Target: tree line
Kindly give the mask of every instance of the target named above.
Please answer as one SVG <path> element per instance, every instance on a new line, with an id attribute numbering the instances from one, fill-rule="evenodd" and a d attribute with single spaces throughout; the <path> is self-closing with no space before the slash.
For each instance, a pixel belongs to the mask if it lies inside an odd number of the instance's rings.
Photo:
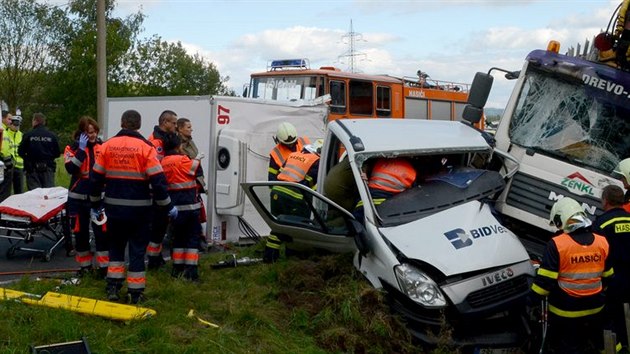
<path id="1" fill-rule="evenodd" d="M 53 5 L 39 3 L 32 0 L 0 0 L 0 97 L 8 106 L 11 112 L 21 108 L 25 127 L 30 127 L 30 118 L 34 112 L 42 112 L 47 116 L 50 129 L 57 131 L 63 143 L 67 143 L 80 116 L 87 115 L 97 118 L 97 67 L 96 63 L 97 41 L 97 0 L 69 0 L 67 4 Z M 214 64 L 204 59 L 198 54 L 189 55 L 180 43 L 168 43 L 156 34 L 148 37 L 141 37 L 144 14 L 140 11 L 122 18 L 113 16 L 116 0 L 106 0 L 106 23 L 107 97 L 114 97 L 184 95 L 233 95 L 225 84 L 229 77 L 221 77 Z"/>

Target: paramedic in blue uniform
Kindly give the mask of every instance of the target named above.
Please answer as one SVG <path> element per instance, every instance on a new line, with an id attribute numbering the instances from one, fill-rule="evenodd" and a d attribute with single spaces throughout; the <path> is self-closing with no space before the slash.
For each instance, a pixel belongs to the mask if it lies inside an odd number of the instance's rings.
<path id="1" fill-rule="evenodd" d="M 98 123 L 91 117 L 85 116 L 80 118 L 78 128 L 74 135 L 74 142 L 66 147 L 64 151 L 64 167 L 71 177 L 66 206 L 70 222 L 71 229 L 75 237 L 75 259 L 80 266 L 79 277 L 92 272 L 94 257 L 97 277 L 101 279 L 105 278 L 109 261 L 109 248 L 105 234 L 104 225 L 97 225 L 91 222 L 90 212 L 91 206 L 89 198 L 90 188 L 90 172 L 100 152 L 102 141 L 98 138 L 99 128 Z M 91 251 L 90 242 L 90 225 L 94 233 L 96 253 L 95 258 Z"/>
<path id="2" fill-rule="evenodd" d="M 40 113 L 34 113 L 32 120 L 32 125 L 33 129 L 23 135 L 22 141 L 18 148 L 18 153 L 24 160 L 24 169 L 26 177 L 26 182 L 28 190 L 32 190 L 36 188 L 47 188 L 54 187 L 55 183 L 54 178 L 56 166 L 55 160 L 60 156 L 60 149 L 57 136 L 46 128 L 46 118 L 44 114 Z"/>
<path id="3" fill-rule="evenodd" d="M 181 277 L 193 281 L 197 281 L 199 277 L 198 271 L 199 249 L 201 226 L 199 215 L 201 208 L 201 202 L 199 198 L 197 179 L 202 176 L 199 160 L 190 158 L 182 151 L 180 139 L 176 138 L 164 143 L 165 155 L 161 162 L 168 185 L 168 191 L 172 201 L 178 210 L 178 216 L 171 221 L 172 253 L 173 266 L 171 274 L 174 277 Z"/>
<path id="4" fill-rule="evenodd" d="M 125 249 L 128 244 L 129 260 L 128 270 L 126 275 L 128 300 L 132 305 L 143 301 L 146 284 L 146 272 L 144 260 L 149 239 L 149 224 L 151 220 L 151 213 L 154 203 L 168 211 L 167 215 L 173 218 L 177 216 L 178 210 L 172 203 L 167 191 L 166 179 L 154 148 L 138 131 L 141 126 L 141 116 L 136 110 L 127 110 L 121 115 L 121 131 L 102 145 L 101 152 L 97 157 L 92 171 L 90 199 L 92 203 L 92 218 L 99 218 L 101 205 L 103 206 L 107 221 L 108 238 L 110 243 L 106 290 L 108 300 L 115 301 L 121 298 L 119 294 L 125 279 Z M 101 201 L 101 195 L 104 190 L 104 199 Z"/>

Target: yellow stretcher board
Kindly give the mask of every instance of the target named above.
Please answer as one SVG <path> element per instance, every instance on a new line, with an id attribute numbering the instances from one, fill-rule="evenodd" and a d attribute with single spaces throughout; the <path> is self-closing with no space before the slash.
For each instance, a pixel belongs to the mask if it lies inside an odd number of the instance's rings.
<path id="1" fill-rule="evenodd" d="M 43 295 L 39 295 L 8 289 L 4 288 L 0 288 L 0 300 L 13 300 L 28 304 L 53 308 L 57 308 L 90 315 L 94 315 L 104 317 L 110 319 L 122 321 L 139 320 L 154 316 L 158 313 L 152 309 L 135 306 L 116 303 L 77 296 L 63 294 L 52 292 L 48 292 Z"/>

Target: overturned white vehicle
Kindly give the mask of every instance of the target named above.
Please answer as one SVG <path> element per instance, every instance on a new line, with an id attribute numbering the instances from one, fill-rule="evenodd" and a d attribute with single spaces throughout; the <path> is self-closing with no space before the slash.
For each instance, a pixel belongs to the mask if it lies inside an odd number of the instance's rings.
<path id="1" fill-rule="evenodd" d="M 321 154 L 317 193 L 299 184 L 284 182 L 249 182 L 243 184 L 246 192 L 275 235 L 282 236 L 292 248 L 308 247 L 325 249 L 336 252 L 356 251 L 355 265 L 374 287 L 385 290 L 393 308 L 402 315 L 414 335 L 425 342 L 435 342 L 442 320 L 452 327 L 452 337 L 455 345 L 471 345 L 480 348 L 516 345 L 527 334 L 528 329 L 521 315 L 534 271 L 527 253 L 517 237 L 500 223 L 491 210 L 492 200 L 504 189 L 506 177 L 516 172 L 501 169 L 502 162 L 508 155 L 495 151 L 480 132 L 462 122 L 401 119 L 355 119 L 329 122 Z M 407 157 L 417 172 L 416 185 L 376 206 L 372 202 L 365 177 L 376 158 Z M 352 173 L 351 183 L 357 186 L 357 199 L 347 205 L 353 205 L 360 200 L 364 206 L 364 220 L 356 220 L 351 212 L 339 206 L 352 198 L 335 202 L 324 196 L 340 180 L 326 176 L 340 162 L 345 150 Z M 291 190 L 303 203 L 301 215 L 274 215 L 271 211 L 270 189 L 271 185 L 280 185 Z"/>

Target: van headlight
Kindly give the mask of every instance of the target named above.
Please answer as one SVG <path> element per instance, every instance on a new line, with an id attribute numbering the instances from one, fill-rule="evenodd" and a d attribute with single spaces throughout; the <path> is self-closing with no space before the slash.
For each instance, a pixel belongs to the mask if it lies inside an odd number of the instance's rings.
<path id="1" fill-rule="evenodd" d="M 427 274 L 408 264 L 402 264 L 395 267 L 395 274 L 402 291 L 412 300 L 426 307 L 441 307 L 446 306 L 446 301 L 444 296 L 437 285 Z"/>

